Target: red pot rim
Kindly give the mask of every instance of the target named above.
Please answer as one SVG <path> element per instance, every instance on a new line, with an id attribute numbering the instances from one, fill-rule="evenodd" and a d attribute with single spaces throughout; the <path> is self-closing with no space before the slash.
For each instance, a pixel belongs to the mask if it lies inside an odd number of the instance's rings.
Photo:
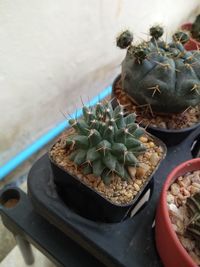
<path id="1" fill-rule="evenodd" d="M 192 26 L 192 23 L 189 22 L 187 23 L 182 24 L 181 29 L 184 30 L 190 31 Z"/>
<path id="2" fill-rule="evenodd" d="M 163 206 L 162 205 L 164 217 L 163 219 L 166 221 L 166 227 L 167 227 L 173 241 L 176 245 L 177 248 L 183 256 L 183 257 L 187 259 L 187 262 L 190 262 L 191 266 L 196 266 L 196 264 L 183 246 L 179 240 L 175 231 L 173 228 L 169 215 L 169 213 L 167 203 L 167 192 L 170 186 L 175 179 L 182 174 L 190 171 L 194 171 L 198 169 L 195 167 L 198 162 L 200 168 L 200 158 L 195 158 L 182 163 L 172 170 L 170 174 L 168 176 L 165 183 L 160 197 L 160 201 L 162 202 Z M 191 167 L 194 166 L 194 169 L 189 167 Z M 187 170 L 184 173 L 183 170 Z"/>
<path id="3" fill-rule="evenodd" d="M 192 23 L 186 23 L 182 25 L 181 28 L 182 30 L 189 31 L 190 32 L 192 25 Z M 200 44 L 200 42 L 194 39 L 191 35 L 190 33 L 190 37 L 189 41 L 185 44 L 187 45 L 187 43 L 191 42 L 195 43 L 198 47 Z"/>

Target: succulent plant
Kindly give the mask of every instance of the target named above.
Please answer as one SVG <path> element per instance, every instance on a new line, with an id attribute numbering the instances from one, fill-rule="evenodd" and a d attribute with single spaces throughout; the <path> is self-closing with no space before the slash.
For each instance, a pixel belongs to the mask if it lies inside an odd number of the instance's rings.
<path id="1" fill-rule="evenodd" d="M 117 45 L 121 48 L 127 48 L 127 52 L 122 64 L 121 78 L 122 82 L 122 88 L 133 101 L 136 105 L 146 105 L 150 107 L 152 111 L 164 114 L 177 113 L 181 113 L 189 107 L 200 104 L 200 51 L 186 51 L 183 45 L 190 39 L 187 34 L 183 32 L 178 32 L 173 35 L 173 40 L 170 44 L 165 42 L 160 39 L 163 33 L 163 28 L 159 26 L 154 27 L 150 28 L 151 39 L 148 41 L 143 41 L 137 45 L 134 45 L 130 42 L 132 34 L 127 32 L 121 34 L 117 39 Z"/>
<path id="2" fill-rule="evenodd" d="M 196 193 L 195 195 L 188 198 L 186 204 L 189 212 L 190 218 L 189 222 L 186 229 L 186 233 L 194 239 L 196 240 L 196 243 L 199 249 L 200 249 L 200 193 Z"/>
<path id="3" fill-rule="evenodd" d="M 123 106 L 119 105 L 114 109 L 113 109 L 110 101 L 105 103 L 99 103 L 94 107 L 83 106 L 82 111 L 83 117 L 79 119 L 70 119 L 69 123 L 74 129 L 76 133 L 66 139 L 66 145 L 71 146 L 72 150 L 69 157 L 76 165 L 81 166 L 84 174 L 92 174 L 97 177 L 101 177 L 105 183 L 109 183 L 114 174 L 116 174 L 123 179 L 127 179 L 130 178 L 127 168 L 129 166 L 136 166 L 138 163 L 137 156 L 145 151 L 146 149 L 144 145 L 139 139 L 144 133 L 146 131 L 135 123 L 136 114 L 130 114 L 125 117 Z"/>
<path id="4" fill-rule="evenodd" d="M 194 23 L 192 24 L 191 33 L 193 38 L 199 41 L 200 41 L 200 13 L 196 18 Z"/>

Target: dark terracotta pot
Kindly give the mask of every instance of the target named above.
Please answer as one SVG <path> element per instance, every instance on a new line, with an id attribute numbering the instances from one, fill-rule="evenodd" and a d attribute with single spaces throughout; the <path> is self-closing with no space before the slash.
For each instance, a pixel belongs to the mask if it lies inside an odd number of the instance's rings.
<path id="1" fill-rule="evenodd" d="M 191 36 L 190 34 L 190 38 L 188 42 L 184 45 L 185 49 L 189 51 L 192 50 L 196 50 L 200 49 L 200 42 L 191 37 Z M 181 27 L 181 29 L 186 31 L 190 31 L 192 26 L 192 23 L 185 23 L 187 24 L 183 24 Z"/>
<path id="2" fill-rule="evenodd" d="M 185 162 L 176 167 L 169 175 L 167 178 L 161 193 L 156 215 L 155 227 L 156 243 L 157 249 L 161 258 L 163 262 L 165 267 L 197 267 L 196 263 L 193 260 L 182 245 L 179 240 L 173 228 L 170 220 L 169 215 L 167 204 L 167 192 L 171 184 L 180 176 L 188 172 L 196 170 L 200 170 L 200 158 L 196 158 Z"/>
<path id="3" fill-rule="evenodd" d="M 182 129 L 176 129 L 178 130 L 172 129 L 166 129 L 158 127 L 148 126 L 147 129 L 148 132 L 162 140 L 167 146 L 172 146 L 176 145 L 180 143 L 194 130 L 198 127 L 200 127 L 200 122 L 192 126 Z M 118 75 L 115 79 L 112 86 L 112 99 L 115 99 L 112 101 L 113 105 L 114 106 L 116 106 L 118 104 L 114 93 L 115 86 L 116 84 L 119 80 L 121 76 L 122 75 Z M 146 126 L 144 125 L 140 124 L 144 127 Z"/>
<path id="4" fill-rule="evenodd" d="M 164 158 L 166 154 L 166 147 L 164 143 L 155 137 L 151 136 L 154 142 L 159 145 L 163 148 L 163 157 L 152 173 L 148 178 L 146 182 L 143 186 L 140 191 L 134 199 L 134 200 L 127 204 L 121 205 L 115 204 L 110 201 L 101 195 L 101 194 L 84 183 L 78 178 L 65 170 L 55 162 L 52 158 L 49 152 L 49 156 L 53 173 L 53 178 L 56 185 L 57 191 L 61 198 L 67 205 L 69 207 L 74 210 L 80 215 L 89 219 L 96 221 L 107 222 L 111 223 L 118 222 L 125 220 L 126 218 L 134 216 L 136 207 L 136 205 L 142 205 L 141 203 L 148 194 L 148 200 L 152 194 L 153 188 L 153 176 L 155 172 Z"/>

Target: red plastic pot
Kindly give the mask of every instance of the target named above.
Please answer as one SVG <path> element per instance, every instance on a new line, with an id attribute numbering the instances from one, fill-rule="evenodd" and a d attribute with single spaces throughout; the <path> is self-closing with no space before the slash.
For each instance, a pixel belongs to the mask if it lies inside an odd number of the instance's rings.
<path id="1" fill-rule="evenodd" d="M 200 49 L 200 42 L 199 42 L 191 37 L 191 36 L 190 34 L 190 38 L 188 42 L 184 45 L 185 49 L 189 51 L 192 50 L 196 50 Z M 186 31 L 190 31 L 192 26 L 192 23 L 185 23 L 187 24 L 183 24 L 181 28 L 181 29 Z"/>
<path id="2" fill-rule="evenodd" d="M 196 158 L 185 162 L 176 167 L 169 175 L 167 178 L 163 188 L 161 194 L 157 210 L 156 219 L 155 231 L 156 235 L 156 246 L 163 263 L 165 267 L 197 267 L 196 263 L 193 260 L 182 245 L 179 240 L 172 226 L 169 215 L 167 204 L 167 192 L 171 184 L 180 176 L 188 172 L 200 169 L 200 158 Z"/>

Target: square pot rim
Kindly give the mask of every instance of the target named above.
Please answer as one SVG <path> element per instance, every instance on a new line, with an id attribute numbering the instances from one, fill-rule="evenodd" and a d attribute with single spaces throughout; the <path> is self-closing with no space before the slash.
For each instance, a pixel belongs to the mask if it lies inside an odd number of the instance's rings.
<path id="1" fill-rule="evenodd" d="M 101 198 L 111 205 L 117 207 L 129 207 L 133 205 L 137 201 L 144 190 L 148 184 L 152 179 L 155 173 L 159 167 L 161 163 L 165 158 L 167 153 L 167 148 L 164 142 L 155 136 L 145 132 L 145 134 L 153 139 L 154 142 L 155 140 L 155 144 L 161 146 L 163 150 L 162 156 L 151 174 L 148 176 L 145 182 L 138 193 L 136 195 L 129 203 L 123 204 L 118 204 L 111 201 L 105 197 L 96 190 L 91 187 L 78 178 L 77 176 L 65 169 L 61 166 L 58 165 L 52 157 L 51 155 L 51 151 L 54 146 L 60 141 L 62 137 L 61 137 L 52 145 L 48 151 L 48 157 L 51 163 L 52 164 L 56 166 L 58 168 L 65 173 L 69 174 L 72 177 L 78 182 L 82 184 L 84 186 L 89 190 L 92 191 L 97 194 L 99 198 Z M 70 128 L 71 130 L 71 127 L 67 129 L 67 132 Z"/>

